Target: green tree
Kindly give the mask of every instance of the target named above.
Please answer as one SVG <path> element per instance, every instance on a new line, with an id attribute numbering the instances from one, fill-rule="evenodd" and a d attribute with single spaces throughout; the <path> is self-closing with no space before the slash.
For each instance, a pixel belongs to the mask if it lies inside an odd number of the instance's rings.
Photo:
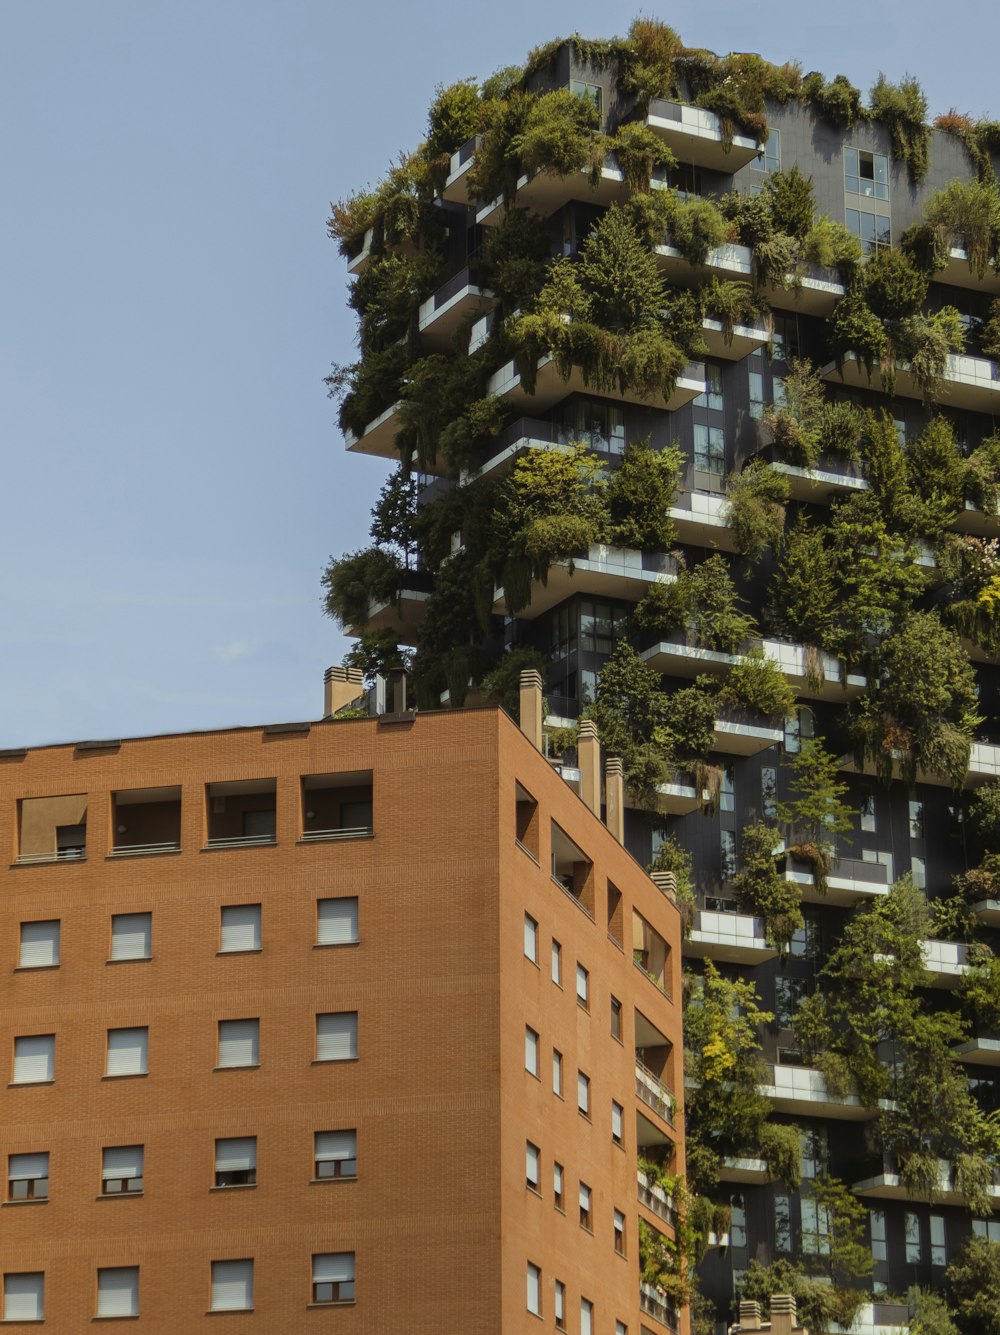
<path id="1" fill-rule="evenodd" d="M 969 1240 L 961 1254 L 946 1270 L 946 1280 L 956 1326 L 962 1335 L 1000 1335 L 1000 1244 L 977 1236 Z"/>
<path id="2" fill-rule="evenodd" d="M 652 801 L 658 784 L 667 780 L 669 757 L 661 741 L 667 717 L 667 698 L 662 690 L 658 674 L 645 663 L 627 641 L 623 639 L 618 641 L 611 655 L 598 674 L 594 699 L 584 713 L 596 722 L 606 753 L 623 757 L 627 785 Z"/>
<path id="3" fill-rule="evenodd" d="M 726 483 L 726 522 L 734 532 L 737 550 L 752 564 L 758 563 L 768 548 L 780 553 L 784 534 L 786 506 L 790 496 L 790 485 L 787 477 L 775 471 L 762 461 L 753 459 L 741 473 L 731 474 Z"/>
<path id="4" fill-rule="evenodd" d="M 776 863 L 777 851 L 782 843 L 779 830 L 765 824 L 746 826 L 742 833 L 741 856 L 743 865 L 732 883 L 740 908 L 763 919 L 768 942 L 780 949 L 786 949 L 796 931 L 802 928 L 804 921 L 800 905 L 800 894 L 797 886 L 787 881 L 778 873 Z"/>
<path id="5" fill-rule="evenodd" d="M 648 439 L 629 442 L 618 469 L 612 474 L 607 487 L 608 540 L 617 545 L 642 551 L 669 551 L 675 540 L 675 528 L 669 512 L 675 500 L 682 469 L 682 456 L 676 445 L 654 451 Z"/>
<path id="6" fill-rule="evenodd" d="M 791 638 L 829 650 L 835 650 L 840 643 L 836 629 L 838 601 L 835 568 L 828 549 L 828 528 L 811 525 L 801 514 L 786 536 L 785 547 L 769 592 L 769 612 L 778 629 Z"/>
<path id="7" fill-rule="evenodd" d="M 820 739 L 813 737 L 803 737 L 799 750 L 788 763 L 790 800 L 778 805 L 779 819 L 789 825 L 791 838 L 799 844 L 804 842 L 816 846 L 827 858 L 832 854 L 837 835 L 849 832 L 857 812 L 844 800 L 849 791 L 847 783 L 841 778 L 838 758 L 825 749 Z"/>

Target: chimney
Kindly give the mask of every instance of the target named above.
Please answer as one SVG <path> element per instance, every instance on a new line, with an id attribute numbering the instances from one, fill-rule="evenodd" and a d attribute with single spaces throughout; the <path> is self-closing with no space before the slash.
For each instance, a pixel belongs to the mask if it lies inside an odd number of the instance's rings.
<path id="1" fill-rule="evenodd" d="M 606 762 L 606 826 L 619 843 L 624 844 L 624 770 L 622 758 L 609 757 Z"/>
<path id="2" fill-rule="evenodd" d="M 650 873 L 651 879 L 670 902 L 676 904 L 676 882 L 674 872 L 655 871 Z"/>
<path id="3" fill-rule="evenodd" d="M 761 1315 L 760 1304 L 755 1300 L 745 1300 L 740 1300 L 738 1325 L 735 1329 L 741 1332 L 748 1331 L 759 1331 L 761 1327 Z"/>
<path id="4" fill-rule="evenodd" d="M 364 691 L 363 675 L 361 669 L 342 666 L 331 666 L 326 671 L 324 678 L 324 717 L 330 717 L 362 695 Z"/>
<path id="5" fill-rule="evenodd" d="M 395 716 L 408 714 L 408 673 L 402 668 L 388 670 L 386 677 L 386 695 L 385 700 L 386 714 Z"/>
<path id="6" fill-rule="evenodd" d="M 793 1331 L 798 1331 L 796 1303 L 794 1296 L 786 1294 L 776 1294 L 771 1297 L 770 1307 L 772 1335 L 792 1335 Z"/>
<path id="7" fill-rule="evenodd" d="M 600 744 L 597 726 L 592 720 L 587 719 L 580 721 L 578 739 L 578 761 L 581 775 L 580 794 L 587 806 L 600 818 L 601 810 L 601 799 Z"/>
<path id="8" fill-rule="evenodd" d="M 543 715 L 542 686 L 542 678 L 537 670 L 527 669 L 520 672 L 520 728 L 528 739 L 538 750 L 542 750 L 542 719 Z"/>

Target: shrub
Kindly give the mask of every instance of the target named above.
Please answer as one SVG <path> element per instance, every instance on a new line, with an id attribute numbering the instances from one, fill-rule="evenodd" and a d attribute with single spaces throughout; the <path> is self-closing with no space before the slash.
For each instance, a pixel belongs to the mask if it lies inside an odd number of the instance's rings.
<path id="1" fill-rule="evenodd" d="M 723 244 L 726 238 L 726 223 L 718 208 L 708 199 L 695 198 L 685 201 L 675 209 L 670 223 L 672 243 L 691 264 L 704 265 L 711 251 Z"/>
<path id="2" fill-rule="evenodd" d="M 769 547 L 779 553 L 783 541 L 786 505 L 790 495 L 790 485 L 786 476 L 776 472 L 760 459 L 753 459 L 741 473 L 730 474 L 726 484 L 726 523 L 734 532 L 737 550 L 752 563 L 759 561 Z"/>
<path id="3" fill-rule="evenodd" d="M 927 101 L 916 78 L 906 75 L 898 84 L 890 83 L 881 72 L 870 94 L 871 115 L 885 124 L 889 132 L 894 156 L 906 162 L 911 182 L 918 186 L 928 171 L 930 146 L 930 129 L 926 123 Z"/>

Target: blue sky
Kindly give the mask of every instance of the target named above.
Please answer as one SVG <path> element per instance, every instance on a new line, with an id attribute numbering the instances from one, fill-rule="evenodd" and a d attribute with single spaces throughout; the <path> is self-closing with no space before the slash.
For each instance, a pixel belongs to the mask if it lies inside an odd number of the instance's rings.
<path id="1" fill-rule="evenodd" d="M 324 667 L 340 660 L 347 645 L 321 612 L 319 577 L 329 555 L 361 546 L 384 466 L 346 455 L 322 381 L 331 363 L 354 355 L 343 264 L 324 231 L 329 202 L 375 180 L 395 153 L 419 139 L 435 85 L 518 62 L 534 44 L 576 30 L 595 36 L 624 31 L 638 8 L 595 0 L 363 5 L 301 0 L 0 0 L 0 427 L 6 487 L 0 535 L 0 747 L 319 716 Z M 992 75 L 1000 21 L 985 4 L 900 1 L 707 5 L 685 1 L 650 12 L 678 27 L 687 44 L 790 58 L 869 87 L 877 73 L 919 75 L 934 113 L 950 108 L 1000 116 Z"/>

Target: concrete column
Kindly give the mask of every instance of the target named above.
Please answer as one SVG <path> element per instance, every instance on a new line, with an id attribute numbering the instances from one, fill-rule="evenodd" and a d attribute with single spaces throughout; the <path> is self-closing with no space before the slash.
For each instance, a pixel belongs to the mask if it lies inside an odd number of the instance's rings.
<path id="1" fill-rule="evenodd" d="M 329 717 L 362 695 L 364 690 L 363 675 L 360 669 L 338 666 L 328 667 L 324 677 L 324 717 Z"/>
<path id="2" fill-rule="evenodd" d="M 609 757 L 606 762 L 606 823 L 609 830 L 619 843 L 624 844 L 624 779 L 622 758 Z"/>
<path id="3" fill-rule="evenodd" d="M 600 741 L 597 726 L 592 720 L 582 720 L 579 725 L 578 748 L 578 761 L 581 774 L 580 795 L 589 808 L 599 817 L 601 813 Z"/>
<path id="4" fill-rule="evenodd" d="M 542 679 L 538 670 L 521 670 L 520 677 L 520 726 L 523 733 L 538 750 L 542 750 L 542 724 L 543 714 Z"/>

